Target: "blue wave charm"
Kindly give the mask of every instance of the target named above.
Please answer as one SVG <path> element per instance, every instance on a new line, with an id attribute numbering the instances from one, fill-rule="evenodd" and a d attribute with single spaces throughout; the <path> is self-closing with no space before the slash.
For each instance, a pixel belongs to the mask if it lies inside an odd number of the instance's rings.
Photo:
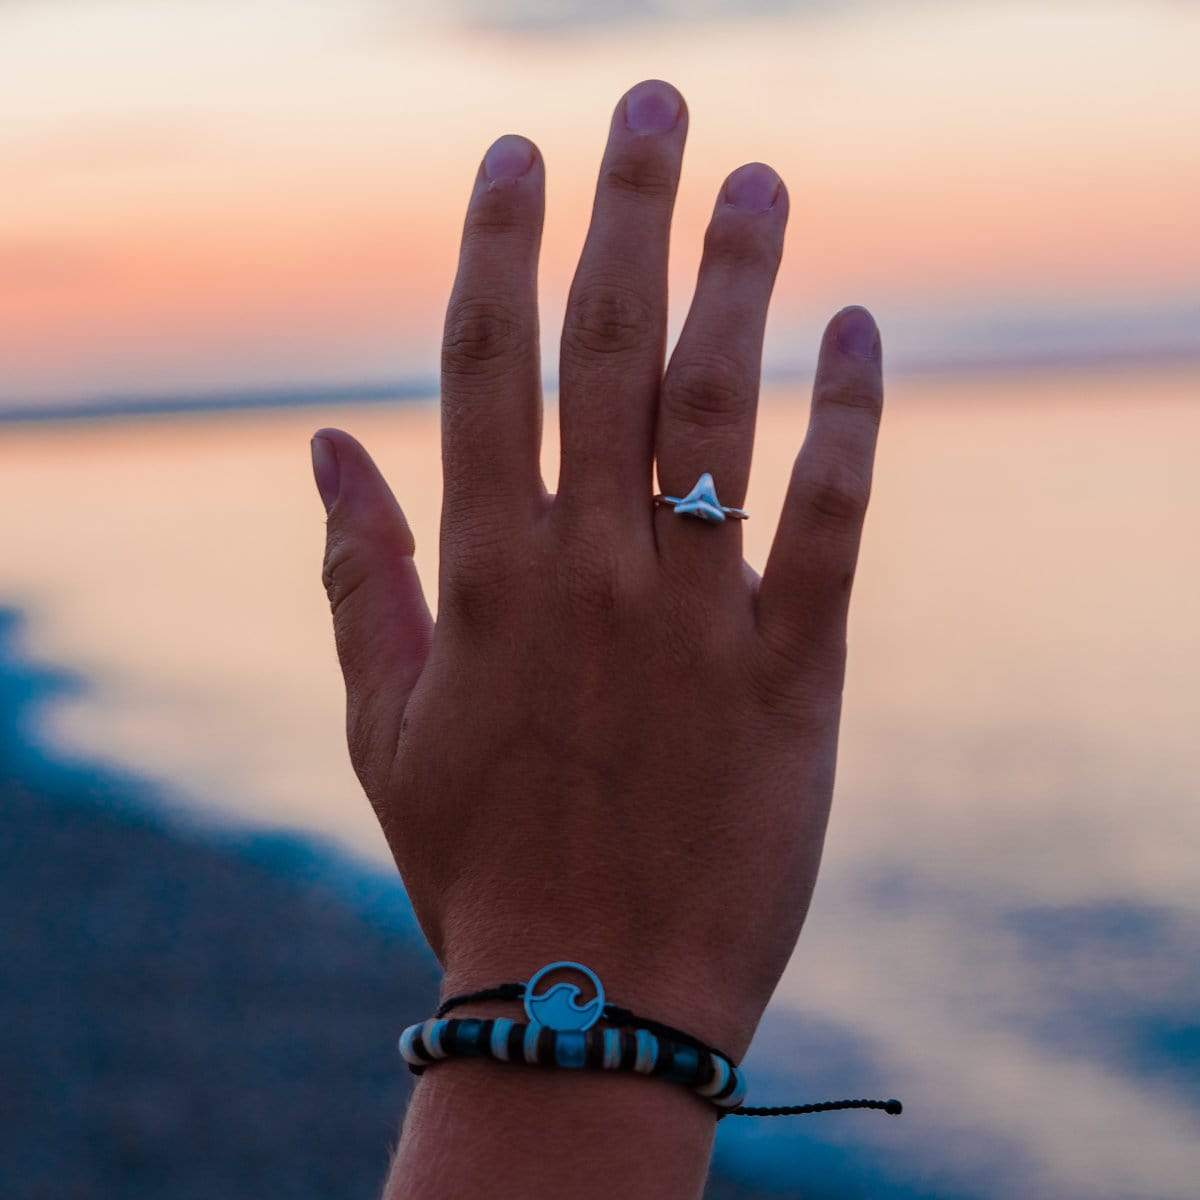
<path id="1" fill-rule="evenodd" d="M 581 1032 L 590 1028 L 601 1018 L 605 1004 L 604 988 L 597 975 L 587 967 L 576 962 L 561 961 L 548 964 L 537 971 L 525 986 L 524 1007 L 530 1022 L 561 1032 Z M 574 971 L 584 976 L 594 992 L 592 999 L 581 1003 L 582 989 L 574 983 L 564 982 L 554 983 L 541 993 L 537 991 L 538 984 L 551 972 Z"/>
<path id="2" fill-rule="evenodd" d="M 748 514 L 743 510 L 721 505 L 717 497 L 712 473 L 704 472 L 690 492 L 684 497 L 661 496 L 661 502 L 671 506 L 676 514 L 701 519 L 711 523 L 722 523 L 729 517 L 745 520 Z"/>

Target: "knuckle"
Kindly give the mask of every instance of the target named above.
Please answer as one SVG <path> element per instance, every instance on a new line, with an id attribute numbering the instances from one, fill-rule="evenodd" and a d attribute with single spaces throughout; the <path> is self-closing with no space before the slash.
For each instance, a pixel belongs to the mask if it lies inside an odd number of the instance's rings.
<path id="1" fill-rule="evenodd" d="M 458 570 L 444 583 L 439 592 L 439 617 L 443 614 L 454 623 L 456 628 L 485 633 L 497 628 L 501 613 L 500 593 L 491 574 L 476 570 Z"/>
<path id="2" fill-rule="evenodd" d="M 819 472 L 804 480 L 800 488 L 800 499 L 815 516 L 823 521 L 841 525 L 856 525 L 862 522 L 866 513 L 870 496 L 869 480 L 843 464 L 831 462 L 823 465 Z"/>
<path id="3" fill-rule="evenodd" d="M 439 588 L 439 621 L 443 615 L 459 629 L 485 634 L 498 628 L 508 609 L 508 598 L 513 591 L 515 574 L 511 542 L 498 534 L 493 538 L 481 542 L 477 528 L 468 544 L 455 548 L 452 541 L 443 550 L 449 552 L 454 564 Z"/>
<path id="4" fill-rule="evenodd" d="M 604 188 L 617 194 L 631 196 L 637 199 L 668 203 L 673 199 L 677 186 L 678 173 L 669 162 L 657 153 L 628 153 L 617 158 L 602 169 L 600 182 Z"/>
<path id="5" fill-rule="evenodd" d="M 560 600 L 571 621 L 578 626 L 611 628 L 619 620 L 624 607 L 624 584 L 619 555 L 615 547 L 603 539 L 590 536 L 586 530 L 578 530 L 573 545 L 566 548 L 559 558 L 557 577 Z"/>
<path id="6" fill-rule="evenodd" d="M 572 295 L 569 305 L 569 315 L 563 331 L 564 350 L 575 353 L 609 355 L 626 353 L 642 344 L 652 326 L 651 307 L 644 298 L 630 288 L 605 281 L 597 281 L 578 288 Z"/>
<path id="7" fill-rule="evenodd" d="M 350 539 L 331 531 L 327 539 L 327 545 L 322 570 L 322 580 L 334 619 L 344 616 L 346 605 L 366 582 L 369 575 L 367 567 Z"/>
<path id="8" fill-rule="evenodd" d="M 535 217 L 519 192 L 509 189 L 484 192 L 470 208 L 463 229 L 463 248 L 472 248 L 477 243 L 489 243 L 501 237 L 514 247 L 536 239 L 538 225 Z"/>
<path id="9" fill-rule="evenodd" d="M 879 425 L 882 413 L 882 395 L 880 390 L 855 381 L 835 380 L 819 380 L 814 389 L 814 400 L 816 404 L 852 410 L 863 413 L 875 427 Z"/>
<path id="10" fill-rule="evenodd" d="M 759 652 L 745 657 L 749 688 L 766 710 L 781 713 L 790 721 L 816 726 L 831 723 L 836 727 L 844 681 L 845 640 L 832 637 L 817 638 L 800 630 L 772 636 L 765 629 L 759 639 Z"/>
<path id="11" fill-rule="evenodd" d="M 474 298 L 452 301 L 447 313 L 443 345 L 443 370 L 452 375 L 487 373 L 494 370 L 498 362 L 519 356 L 522 340 L 522 326 L 509 307 L 499 300 Z"/>
<path id="12" fill-rule="evenodd" d="M 696 357 L 668 372 L 664 387 L 662 402 L 667 417 L 687 425 L 707 429 L 721 428 L 743 421 L 755 390 L 746 384 L 746 373 L 737 362 L 725 355 L 710 353 Z"/>
<path id="13" fill-rule="evenodd" d="M 711 265 L 717 265 L 732 272 L 741 272 L 749 270 L 768 270 L 773 274 L 781 261 L 782 245 L 779 238 L 765 235 L 755 223 L 718 217 L 711 222 L 706 232 L 704 242 L 704 258 Z"/>

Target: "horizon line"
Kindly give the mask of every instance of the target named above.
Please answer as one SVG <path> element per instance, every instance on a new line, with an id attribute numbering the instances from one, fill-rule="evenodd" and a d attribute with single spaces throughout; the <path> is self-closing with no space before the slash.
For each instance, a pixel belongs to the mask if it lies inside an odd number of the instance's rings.
<path id="1" fill-rule="evenodd" d="M 0 404 L 0 425 L 68 423 L 143 417 L 309 408 L 327 405 L 342 407 L 370 404 L 434 402 L 441 390 L 435 375 L 413 376 L 384 380 L 337 383 L 249 386 L 151 393 L 110 393 L 76 399 Z M 886 366 L 888 374 L 903 376 L 991 375 L 1053 370 L 1073 372 L 1106 367 L 1175 366 L 1200 362 L 1200 347 L 1174 345 L 1157 349 L 1035 353 L 1018 358 L 1011 355 L 975 355 L 903 358 Z M 781 364 L 764 369 L 761 379 L 764 386 L 787 383 L 811 376 L 816 362 Z M 543 379 L 544 392 L 557 394 L 557 378 Z"/>

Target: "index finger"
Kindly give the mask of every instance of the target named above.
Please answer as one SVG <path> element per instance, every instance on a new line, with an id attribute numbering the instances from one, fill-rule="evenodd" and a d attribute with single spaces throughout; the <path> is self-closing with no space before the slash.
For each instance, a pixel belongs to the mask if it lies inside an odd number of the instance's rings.
<path id="1" fill-rule="evenodd" d="M 541 407 L 536 281 L 544 202 L 544 168 L 535 146 L 521 136 L 505 135 L 488 149 L 477 173 L 464 224 L 458 269 L 446 316 L 442 355 L 443 542 L 468 551 L 474 537 L 493 544 L 496 538 L 480 524 L 493 519 L 507 527 L 534 513 L 544 496 L 539 467 Z"/>

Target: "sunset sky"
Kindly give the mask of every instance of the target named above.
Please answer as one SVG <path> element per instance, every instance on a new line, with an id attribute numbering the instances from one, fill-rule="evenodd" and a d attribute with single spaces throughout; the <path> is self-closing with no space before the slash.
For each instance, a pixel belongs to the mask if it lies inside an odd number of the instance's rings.
<path id="1" fill-rule="evenodd" d="M 1180 2 L 1019 4 L 619 4 L 258 0 L 9 0 L 1 2 L 0 405 L 276 385 L 345 384 L 431 376 L 467 185 L 493 136 L 517 130 L 537 140 L 549 164 L 549 210 L 542 277 L 547 375 L 611 106 L 639 77 L 665 76 L 685 92 L 692 124 L 673 249 L 673 320 L 680 322 L 712 196 L 728 169 L 755 157 L 775 164 L 792 190 L 792 230 L 767 347 L 774 370 L 808 363 L 821 316 L 851 300 L 874 307 L 896 364 L 1186 350 L 1200 342 L 1200 73 L 1200 5 Z"/>

